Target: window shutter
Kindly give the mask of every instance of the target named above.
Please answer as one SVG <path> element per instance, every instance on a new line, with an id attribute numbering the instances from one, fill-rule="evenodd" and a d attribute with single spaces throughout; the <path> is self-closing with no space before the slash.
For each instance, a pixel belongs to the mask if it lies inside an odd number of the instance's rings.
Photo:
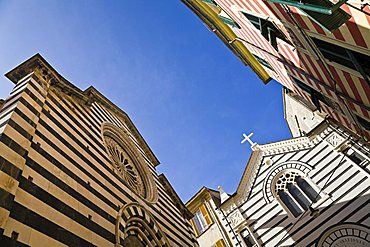
<path id="1" fill-rule="evenodd" d="M 194 219 L 190 219 L 190 223 L 192 227 L 196 237 L 197 236 L 199 235 L 199 234 L 196 227 L 195 228 Z"/>
<path id="2" fill-rule="evenodd" d="M 324 14 L 309 10 L 301 10 L 307 14 L 310 18 L 318 24 L 324 29 L 329 32 L 331 32 L 337 29 L 352 17 L 351 16 L 343 10 L 339 8 L 332 11 L 332 14 Z M 319 5 L 325 7 L 330 7 L 334 4 L 327 0 L 308 0 L 305 2 L 312 4 Z"/>
<path id="3" fill-rule="evenodd" d="M 331 32 L 337 29 L 347 21 L 350 19 L 351 15 L 350 15 L 338 7 L 346 1 L 344 0 L 338 1 L 338 5 L 334 5 L 331 1 L 327 0 L 305 0 L 303 7 L 301 2 L 296 0 L 269 0 L 270 2 L 274 2 L 282 4 L 285 4 L 299 8 L 302 12 L 306 13 L 309 17 L 324 29 L 328 32 Z"/>
<path id="4" fill-rule="evenodd" d="M 212 5 L 216 5 L 215 4 L 213 0 L 202 0 L 204 2 Z"/>
<path id="5" fill-rule="evenodd" d="M 230 19 L 226 17 L 219 15 L 219 18 L 226 24 L 232 27 L 240 29 L 240 27 L 237 23 Z"/>
<path id="6" fill-rule="evenodd" d="M 209 225 L 213 222 L 212 221 L 204 204 L 202 205 L 201 205 L 200 209 L 205 220 L 207 224 L 208 225 Z"/>

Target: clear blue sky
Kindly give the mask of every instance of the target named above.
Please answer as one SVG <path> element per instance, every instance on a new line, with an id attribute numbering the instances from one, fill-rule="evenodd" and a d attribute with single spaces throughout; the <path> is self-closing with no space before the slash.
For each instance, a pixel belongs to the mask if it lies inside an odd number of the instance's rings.
<path id="1" fill-rule="evenodd" d="M 223 186 L 226 192 L 231 193 L 235 191 L 250 155 L 250 146 L 240 144 L 243 132 L 255 132 L 254 141 L 262 144 L 290 138 L 283 114 L 281 87 L 277 82 L 271 82 L 266 86 L 246 67 L 238 60 L 214 34 L 209 31 L 197 17 L 178 0 L 152 1 L 94 1 L 54 0 L 36 1 L 13 0 L 0 2 L 0 72 L 4 74 L 36 53 L 43 55 L 48 62 L 67 79 L 83 90 L 92 84 L 114 103 L 127 112 L 161 163 L 157 171 L 166 175 L 177 192 L 185 202 L 203 186 L 215 188 L 219 185 Z M 3 75 L 0 79 L 0 98 L 6 98 L 11 89 L 12 85 Z"/>

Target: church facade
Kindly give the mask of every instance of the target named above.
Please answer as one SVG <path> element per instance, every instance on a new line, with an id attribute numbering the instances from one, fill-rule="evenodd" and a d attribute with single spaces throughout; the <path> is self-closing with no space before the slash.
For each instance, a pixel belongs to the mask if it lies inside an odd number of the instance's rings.
<path id="1" fill-rule="evenodd" d="M 285 116 L 294 138 L 287 140 L 262 145 L 253 143 L 251 155 L 235 194 L 228 195 L 220 188 L 220 203 L 215 210 L 223 227 L 223 231 L 229 233 L 225 240 L 232 240 L 231 245 L 225 241 L 224 246 L 241 246 L 245 247 L 264 246 L 291 246 L 334 247 L 354 246 L 359 247 L 370 246 L 370 148 L 355 135 L 336 122 L 318 112 L 313 112 L 288 90 L 284 90 Z M 210 227 L 206 227 L 204 231 L 206 235 Z M 210 246 L 205 244 L 200 246 Z"/>
<path id="2" fill-rule="evenodd" d="M 188 220 L 192 217 L 163 174 L 159 176 L 155 170 L 159 162 L 126 113 L 112 103 L 92 87 L 82 91 L 62 77 L 41 56 L 37 54 L 5 75 L 15 84 L 9 97 L 0 104 L 0 246 L 172 246 L 198 246 L 193 232 Z"/>
<path id="3" fill-rule="evenodd" d="M 234 240 L 234 246 L 314 246 L 319 247 L 370 246 L 370 150 L 347 132 L 334 123 L 324 121 L 306 136 L 264 145 L 255 145 L 251 156 L 236 192 L 221 204 L 220 208 L 226 215 L 228 222 L 237 234 Z"/>

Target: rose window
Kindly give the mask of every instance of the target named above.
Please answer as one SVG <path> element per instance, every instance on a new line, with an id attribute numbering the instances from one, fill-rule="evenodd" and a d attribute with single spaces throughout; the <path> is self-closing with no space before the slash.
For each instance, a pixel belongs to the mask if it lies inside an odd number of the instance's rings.
<path id="1" fill-rule="evenodd" d="M 288 185 L 290 184 L 294 184 L 295 182 L 295 178 L 300 175 L 296 172 L 292 171 L 284 173 L 277 179 L 275 186 L 275 191 L 277 194 L 279 190 L 283 191 L 287 191 L 288 189 Z"/>
<path id="2" fill-rule="evenodd" d="M 129 156 L 121 146 L 115 140 L 106 135 L 105 140 L 107 147 L 107 149 L 113 161 L 113 164 L 117 171 L 121 176 L 129 187 L 135 191 L 139 195 L 144 198 L 145 196 L 145 187 L 142 179 L 138 170 Z"/>

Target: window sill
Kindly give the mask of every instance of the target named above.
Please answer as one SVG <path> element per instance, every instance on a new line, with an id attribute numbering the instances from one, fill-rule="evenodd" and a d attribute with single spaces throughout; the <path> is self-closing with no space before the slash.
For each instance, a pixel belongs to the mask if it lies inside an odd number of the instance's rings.
<path id="1" fill-rule="evenodd" d="M 325 193 L 321 193 L 323 194 L 319 196 L 323 197 L 320 200 L 310 206 L 314 209 L 316 209 L 317 208 L 325 202 L 330 198 L 330 195 Z"/>
<path id="2" fill-rule="evenodd" d="M 196 235 L 197 239 L 198 238 L 204 234 L 214 223 L 212 223 L 206 227 L 200 234 Z"/>

